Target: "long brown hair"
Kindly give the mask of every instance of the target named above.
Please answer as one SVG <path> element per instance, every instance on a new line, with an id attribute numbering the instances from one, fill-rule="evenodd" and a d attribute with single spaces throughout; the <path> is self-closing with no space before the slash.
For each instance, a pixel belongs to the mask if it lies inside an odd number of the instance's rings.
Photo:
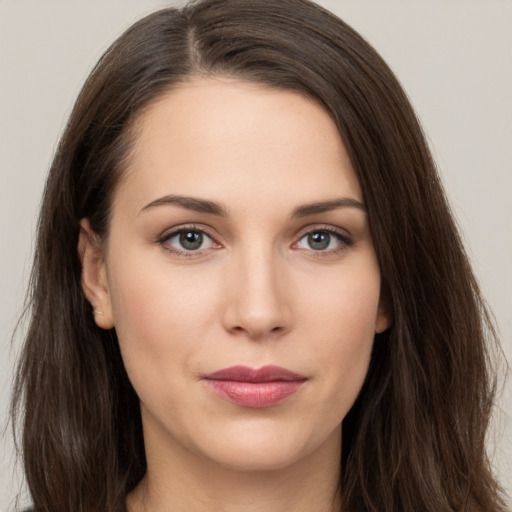
<path id="1" fill-rule="evenodd" d="M 373 48 L 339 18 L 307 0 L 201 0 L 179 9 L 165 9 L 146 17 L 127 30 L 102 57 L 82 89 L 57 150 L 46 185 L 38 227 L 38 237 L 28 299 L 30 322 L 15 384 L 12 405 L 13 422 L 20 424 L 23 462 L 35 512 L 116 512 L 124 509 L 125 496 L 138 484 L 146 469 L 138 399 L 125 373 L 115 332 L 97 329 L 80 286 L 81 270 L 77 252 L 80 219 L 87 217 L 98 236 L 108 237 L 110 204 L 136 135 L 136 121 L 141 112 L 165 92 L 196 75 L 226 75 L 281 89 L 296 90 L 318 101 L 335 120 L 361 184 L 387 301 L 393 313 L 393 327 L 376 337 L 369 372 L 358 399 L 343 422 L 342 495 L 344 512 L 375 511 L 497 511 L 506 509 L 486 455 L 485 439 L 495 388 L 491 357 L 498 345 L 486 308 L 471 270 L 418 121 L 395 76 Z"/>

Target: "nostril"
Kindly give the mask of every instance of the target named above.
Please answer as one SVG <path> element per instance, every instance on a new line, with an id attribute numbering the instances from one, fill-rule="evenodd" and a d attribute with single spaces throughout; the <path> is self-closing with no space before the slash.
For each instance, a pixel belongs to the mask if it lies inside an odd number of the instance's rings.
<path id="1" fill-rule="evenodd" d="M 269 336 L 273 338 L 282 335 L 286 330 L 284 326 L 277 326 L 267 329 L 263 326 L 248 326 L 246 327 L 238 325 L 229 329 L 232 334 L 239 336 L 247 336 L 248 338 L 257 339 L 267 338 Z"/>
<path id="2" fill-rule="evenodd" d="M 229 296 L 222 314 L 222 324 L 225 330 L 238 337 L 262 340 L 268 337 L 275 339 L 285 334 L 291 328 L 292 316 L 291 311 L 286 303 L 275 289 L 275 282 L 268 279 L 263 283 L 259 281 L 250 287 L 251 293 L 246 290 L 242 291 L 237 287 L 237 293 Z"/>

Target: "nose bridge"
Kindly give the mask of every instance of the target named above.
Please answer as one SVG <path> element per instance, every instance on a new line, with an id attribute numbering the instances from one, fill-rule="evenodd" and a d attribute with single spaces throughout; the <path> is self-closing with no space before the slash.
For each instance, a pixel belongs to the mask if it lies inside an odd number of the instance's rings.
<path id="1" fill-rule="evenodd" d="M 284 276 L 279 254 L 268 244 L 258 244 L 254 243 L 240 248 L 234 254 L 229 277 L 230 289 L 228 294 L 229 298 L 225 314 L 225 327 L 231 332 L 242 333 L 251 338 L 260 338 L 270 335 L 274 336 L 282 333 L 289 329 L 291 320 L 290 310 L 285 296 Z"/>

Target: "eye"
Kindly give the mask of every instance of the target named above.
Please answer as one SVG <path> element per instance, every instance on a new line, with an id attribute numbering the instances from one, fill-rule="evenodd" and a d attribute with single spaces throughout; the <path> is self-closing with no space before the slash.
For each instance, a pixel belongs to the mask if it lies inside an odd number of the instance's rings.
<path id="1" fill-rule="evenodd" d="M 331 229 L 315 229 L 307 233 L 296 243 L 296 247 L 300 249 L 307 249 L 318 252 L 335 252 L 343 249 L 351 245 L 352 245 L 352 240 L 346 235 Z"/>
<path id="2" fill-rule="evenodd" d="M 202 230 L 195 228 L 181 228 L 164 236 L 159 242 L 169 251 L 177 254 L 192 253 L 196 252 L 200 253 L 205 250 L 219 246 L 209 235 Z"/>

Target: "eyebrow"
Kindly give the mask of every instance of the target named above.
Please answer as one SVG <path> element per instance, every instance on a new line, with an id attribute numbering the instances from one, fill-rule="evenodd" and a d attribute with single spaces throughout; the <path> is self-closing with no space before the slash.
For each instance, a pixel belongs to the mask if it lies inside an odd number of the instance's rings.
<path id="1" fill-rule="evenodd" d="M 343 197 L 325 201 L 312 203 L 301 206 L 297 208 L 293 211 L 292 217 L 296 218 L 300 218 L 311 215 L 328 212 L 340 208 L 355 208 L 367 212 L 365 205 L 361 202 L 352 198 Z"/>
<path id="2" fill-rule="evenodd" d="M 228 216 L 227 210 L 217 203 L 208 200 L 184 196 L 172 195 L 168 195 L 157 199 L 144 206 L 139 213 L 152 208 L 164 205 L 174 205 L 179 206 L 185 209 L 224 217 Z"/>
<path id="3" fill-rule="evenodd" d="M 228 217 L 228 211 L 221 205 L 212 201 L 192 197 L 175 195 L 166 195 L 151 202 L 144 206 L 139 213 L 155 207 L 166 205 L 175 205 L 188 210 L 225 217 Z M 323 213 L 340 208 L 355 208 L 366 212 L 366 208 L 364 204 L 357 200 L 352 198 L 343 197 L 320 202 L 315 202 L 297 207 L 292 214 L 292 218 L 300 218 L 316 214 Z"/>

